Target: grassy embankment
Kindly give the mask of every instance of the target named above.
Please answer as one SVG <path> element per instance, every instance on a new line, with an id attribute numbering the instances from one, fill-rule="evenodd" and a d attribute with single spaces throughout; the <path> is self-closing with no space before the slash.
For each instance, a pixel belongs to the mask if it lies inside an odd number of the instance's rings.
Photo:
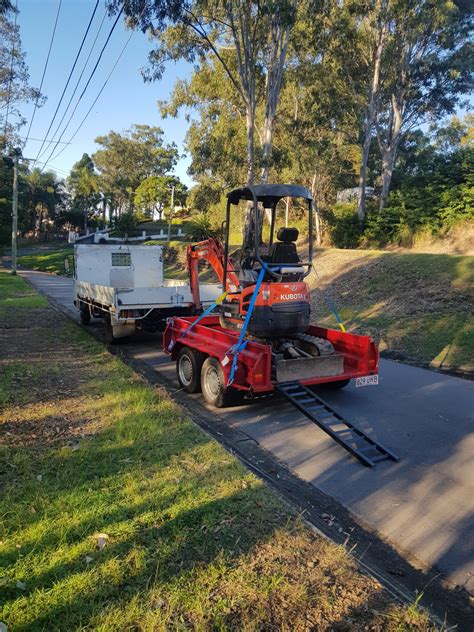
<path id="1" fill-rule="evenodd" d="M 72 259 L 73 251 L 71 247 L 67 248 L 61 248 L 56 251 L 47 251 L 40 253 L 29 254 L 18 257 L 18 265 L 23 268 L 53 273 L 61 275 L 66 275 L 64 263 L 64 260 L 66 256 L 70 258 L 70 269 L 69 276 L 72 276 Z"/>
<path id="2" fill-rule="evenodd" d="M 474 257 L 419 253 L 327 249 L 316 254 L 315 263 L 319 278 L 313 273 L 309 280 L 314 289 L 313 317 L 320 323 L 335 325 L 335 319 L 329 313 L 318 287 L 335 303 L 347 328 L 358 333 L 370 333 L 377 341 L 381 350 L 387 349 L 437 367 L 474 371 Z"/>
<path id="3" fill-rule="evenodd" d="M 282 629 L 429 630 L 425 616 L 413 605 L 405 610 L 393 604 L 375 581 L 360 573 L 344 549 L 315 536 L 282 502 L 232 456 L 192 424 L 164 393 L 153 389 L 84 332 L 50 307 L 21 280 L 0 271 L 0 339 L 1 464 L 0 589 L 3 595 L 0 619 L 10 631 L 43 630 Z"/>

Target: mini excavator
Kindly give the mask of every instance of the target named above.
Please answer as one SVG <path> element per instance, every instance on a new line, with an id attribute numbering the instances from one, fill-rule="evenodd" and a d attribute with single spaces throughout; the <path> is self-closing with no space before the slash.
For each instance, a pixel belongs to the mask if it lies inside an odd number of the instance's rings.
<path id="1" fill-rule="evenodd" d="M 339 331 L 310 324 L 311 309 L 309 289 L 305 279 L 312 269 L 313 249 L 313 212 L 311 194 L 301 186 L 275 184 L 243 187 L 230 192 L 227 197 L 224 245 L 213 237 L 187 247 L 187 263 L 195 315 L 169 318 L 163 337 L 163 349 L 176 363 L 177 376 L 182 389 L 189 393 L 202 392 L 207 403 L 219 408 L 230 404 L 238 393 L 251 399 L 278 392 L 294 407 L 361 462 L 371 467 L 384 460 L 398 460 L 397 456 L 341 415 L 313 389 L 320 384 L 334 389 L 344 387 L 354 378 L 358 387 L 378 383 L 378 350 L 370 337 L 346 332 L 341 322 Z M 307 256 L 301 256 L 297 249 L 298 230 L 294 227 L 276 226 L 277 204 L 284 198 L 302 198 L 307 208 L 308 235 Z M 200 260 L 207 261 L 217 274 L 224 293 L 210 307 L 204 309 L 200 299 L 198 271 Z M 248 203 L 242 249 L 229 255 L 231 209 L 243 201 Z M 265 214 L 269 221 L 269 231 L 262 226 Z M 266 245 L 262 239 L 264 231 L 269 240 Z"/>
<path id="2" fill-rule="evenodd" d="M 312 198 L 308 191 L 302 186 L 276 184 L 251 186 L 234 190 L 228 194 L 227 201 L 224 246 L 214 237 L 187 247 L 187 264 L 195 309 L 200 310 L 198 267 L 199 260 L 206 260 L 212 267 L 227 294 L 220 305 L 219 322 L 224 329 L 242 330 L 254 295 L 255 299 L 245 333 L 247 337 L 271 344 L 274 352 L 283 355 L 285 360 L 334 354 L 334 346 L 327 340 L 307 334 L 311 310 L 309 289 L 304 279 L 311 272 L 313 253 L 313 219 Z M 282 226 L 275 233 L 277 204 L 282 198 L 303 199 L 307 208 L 308 232 L 308 249 L 306 258 L 300 259 L 296 245 L 299 235 L 298 228 Z M 247 214 L 245 232 L 238 265 L 229 254 L 229 233 L 232 207 L 238 205 L 242 200 L 252 202 Z M 270 226 L 268 244 L 263 244 L 262 236 L 264 214 L 269 218 Z"/>

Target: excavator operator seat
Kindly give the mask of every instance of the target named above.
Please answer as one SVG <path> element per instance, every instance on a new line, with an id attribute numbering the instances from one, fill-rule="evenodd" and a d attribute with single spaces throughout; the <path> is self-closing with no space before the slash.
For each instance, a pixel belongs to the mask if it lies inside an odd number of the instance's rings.
<path id="1" fill-rule="evenodd" d="M 295 242 L 297 241 L 299 234 L 298 228 L 284 228 L 279 228 L 277 235 L 278 241 L 271 245 L 269 256 L 269 263 L 282 264 L 292 266 L 300 264 L 300 259 L 298 255 Z"/>

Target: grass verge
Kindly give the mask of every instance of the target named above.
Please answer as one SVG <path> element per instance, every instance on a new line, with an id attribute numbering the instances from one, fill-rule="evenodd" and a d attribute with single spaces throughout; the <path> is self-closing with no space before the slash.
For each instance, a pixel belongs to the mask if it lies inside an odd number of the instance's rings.
<path id="1" fill-rule="evenodd" d="M 72 276 L 72 248 L 64 248 L 56 251 L 47 251 L 43 253 L 38 253 L 20 256 L 18 259 L 18 265 L 26 269 L 29 269 L 54 273 L 65 276 Z M 70 257 L 70 271 L 66 274 L 64 262 L 66 256 Z"/>
<path id="2" fill-rule="evenodd" d="M 315 263 L 318 275 L 312 274 L 310 280 L 313 290 L 313 319 L 323 324 L 338 327 L 335 318 L 329 311 L 325 301 L 336 305 L 347 328 L 358 333 L 368 333 L 374 337 L 381 350 L 389 350 L 439 368 L 474 372 L 474 257 L 437 254 L 327 249 L 316 253 Z"/>
<path id="3" fill-rule="evenodd" d="M 186 629 L 345 630 L 349 629 L 430 630 L 425 614 L 415 607 L 403 609 L 391 602 L 378 584 L 360 572 L 344 549 L 314 535 L 293 512 L 235 459 L 188 420 L 166 394 L 150 387 L 84 332 L 42 302 L 35 305 L 16 305 L 15 319 L 2 321 L 0 371 L 2 390 L 0 480 L 4 493 L 0 501 L 0 582 L 3 598 L 0 619 L 11 630 L 145 630 Z M 12 295 L 31 292 L 22 281 L 0 271 L 0 309 L 10 302 Z"/>

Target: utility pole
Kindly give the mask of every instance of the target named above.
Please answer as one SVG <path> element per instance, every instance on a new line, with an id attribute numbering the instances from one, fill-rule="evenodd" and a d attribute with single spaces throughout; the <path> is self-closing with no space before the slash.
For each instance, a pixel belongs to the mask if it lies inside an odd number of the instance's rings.
<path id="1" fill-rule="evenodd" d="M 17 148 L 12 151 L 13 161 L 13 186 L 12 209 L 12 234 L 11 249 L 12 253 L 11 260 L 11 275 L 17 275 L 17 243 L 18 221 L 18 174 L 19 158 L 21 154 L 21 150 Z"/>
<path id="2" fill-rule="evenodd" d="M 170 243 L 172 219 L 173 215 L 174 205 L 174 198 L 175 188 L 174 184 L 171 188 L 171 203 L 169 220 L 168 229 L 168 243 Z"/>

